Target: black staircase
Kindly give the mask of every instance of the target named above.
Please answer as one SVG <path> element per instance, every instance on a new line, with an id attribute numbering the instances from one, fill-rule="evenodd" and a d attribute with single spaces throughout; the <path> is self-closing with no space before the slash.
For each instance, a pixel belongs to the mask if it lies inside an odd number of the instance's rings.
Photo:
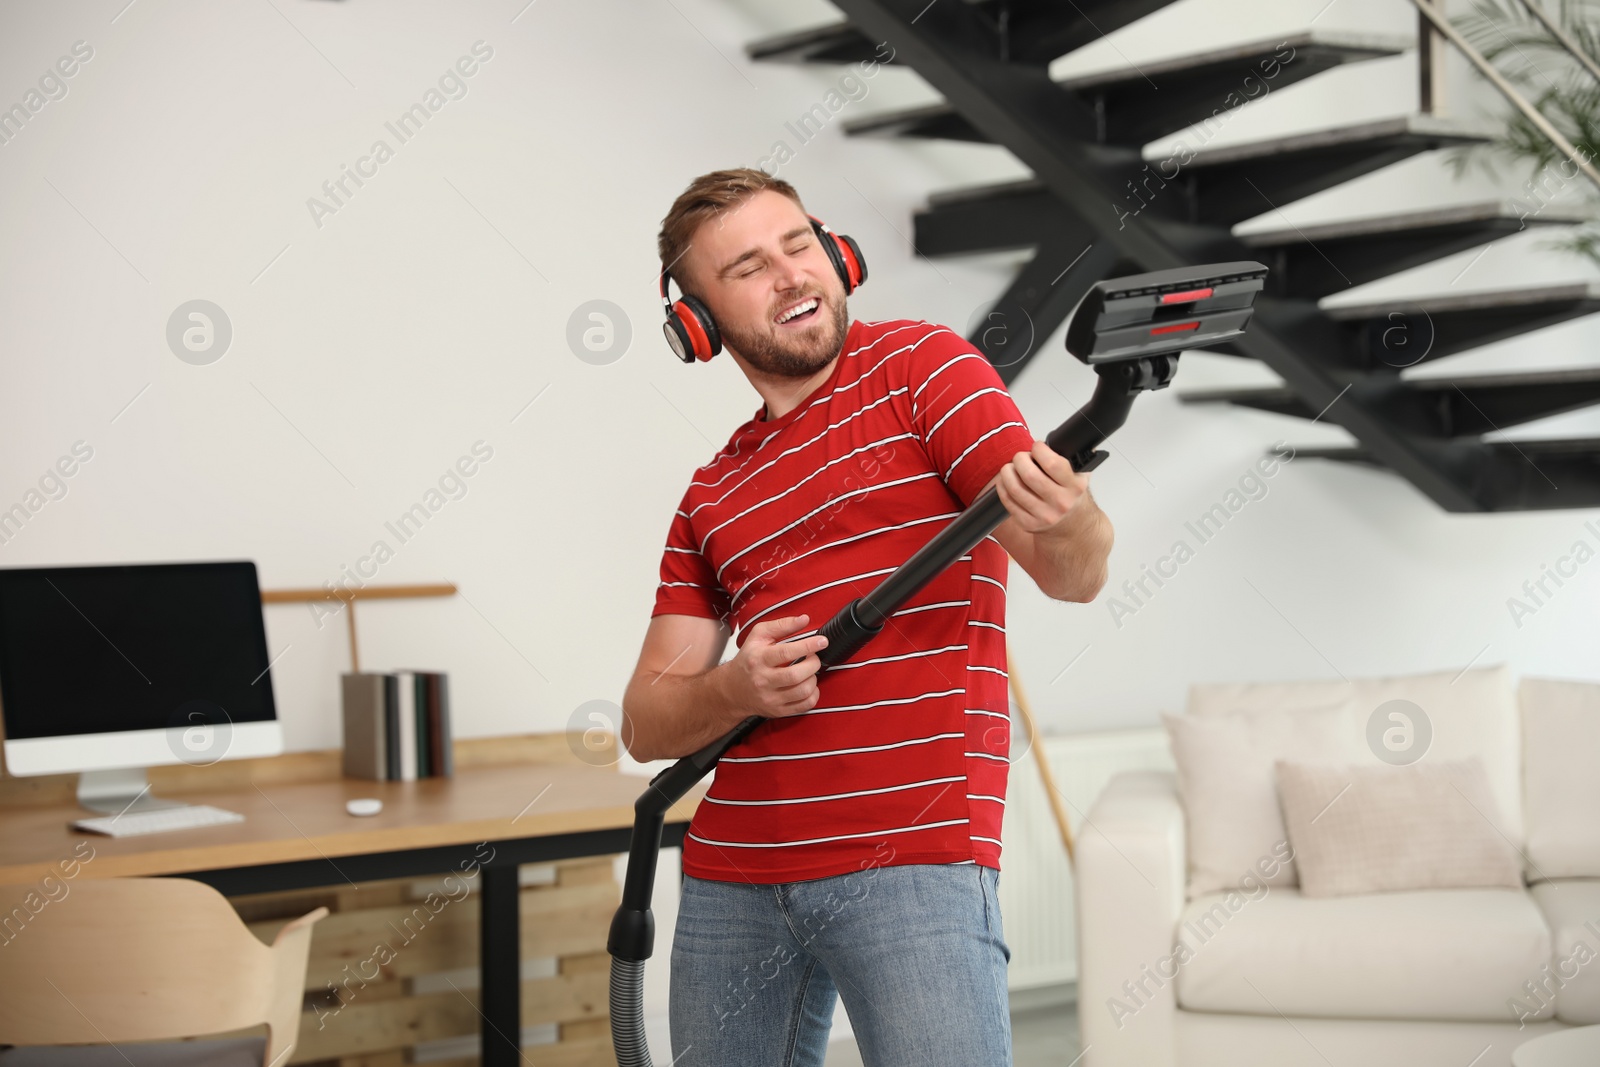
<path id="1" fill-rule="evenodd" d="M 1600 402 L 1600 371 L 1407 378 L 1405 368 L 1600 310 L 1600 289 L 1580 284 L 1323 308 L 1320 298 L 1514 233 L 1524 224 L 1576 221 L 1550 211 L 1524 219 L 1512 204 L 1494 202 L 1385 215 L 1325 226 L 1231 233 L 1237 223 L 1423 152 L 1481 140 L 1485 130 L 1424 115 L 1409 115 L 1224 147 L 1208 146 L 1210 134 L 1249 101 L 1342 64 L 1395 54 L 1415 46 L 1408 40 L 1309 31 L 1090 77 L 1052 81 L 1049 61 L 1164 8 L 1170 0 L 832 0 L 848 21 L 752 43 L 751 59 L 847 64 L 893 54 L 893 62 L 913 69 L 945 98 L 940 104 L 851 120 L 844 127 L 850 135 L 936 138 L 1002 145 L 1033 172 L 1031 180 L 935 193 L 915 218 L 914 246 L 928 257 L 1031 248 L 1035 252 L 970 339 L 1012 383 L 1038 346 L 1015 343 L 1022 336 L 1041 340 L 1055 331 L 1093 283 L 1107 275 L 1254 258 L 1273 267 L 1249 333 L 1226 351 L 1267 364 L 1284 385 L 1186 395 L 1185 401 L 1223 403 L 1342 425 L 1360 443 L 1346 448 L 1297 449 L 1296 455 L 1378 465 L 1406 478 L 1441 507 L 1454 512 L 1600 507 L 1600 439 L 1507 442 L 1483 439 L 1500 429 Z M 1143 158 L 1144 144 L 1197 123 L 1198 146 L 1157 161 Z"/>

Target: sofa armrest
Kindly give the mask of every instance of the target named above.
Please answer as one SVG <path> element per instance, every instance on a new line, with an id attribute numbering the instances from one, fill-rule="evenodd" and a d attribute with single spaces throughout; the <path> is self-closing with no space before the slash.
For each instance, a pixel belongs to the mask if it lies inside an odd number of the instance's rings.
<path id="1" fill-rule="evenodd" d="M 1076 877 L 1079 1017 L 1081 1039 L 1087 1051 L 1082 1067 L 1170 1067 L 1174 1062 L 1175 967 L 1172 962 L 1176 932 L 1185 901 L 1186 869 L 1185 817 L 1172 771 L 1136 771 L 1117 774 L 1104 789 L 1083 822 L 1076 851 Z"/>

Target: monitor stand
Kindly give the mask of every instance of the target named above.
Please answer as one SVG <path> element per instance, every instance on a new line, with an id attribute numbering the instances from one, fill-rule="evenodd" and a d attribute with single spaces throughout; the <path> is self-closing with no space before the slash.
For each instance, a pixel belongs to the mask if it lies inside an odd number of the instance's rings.
<path id="1" fill-rule="evenodd" d="M 85 771 L 80 773 L 77 791 L 78 802 L 84 808 L 98 813 L 117 815 L 127 811 L 140 811 L 193 806 L 185 802 L 161 799 L 151 796 L 145 767 Z"/>

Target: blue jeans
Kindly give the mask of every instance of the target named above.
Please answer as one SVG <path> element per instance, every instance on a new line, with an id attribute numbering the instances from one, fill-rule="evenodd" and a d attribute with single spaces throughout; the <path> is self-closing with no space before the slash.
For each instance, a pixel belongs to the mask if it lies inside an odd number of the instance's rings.
<path id="1" fill-rule="evenodd" d="M 1011 955 L 1003 936 L 997 894 L 998 870 L 974 864 L 904 864 L 874 867 L 828 878 L 775 884 L 724 883 L 685 875 L 671 958 L 670 1019 L 674 1067 L 822 1067 L 837 995 L 842 997 L 866 1067 L 1011 1067 L 1012 1056 L 1006 968 Z"/>

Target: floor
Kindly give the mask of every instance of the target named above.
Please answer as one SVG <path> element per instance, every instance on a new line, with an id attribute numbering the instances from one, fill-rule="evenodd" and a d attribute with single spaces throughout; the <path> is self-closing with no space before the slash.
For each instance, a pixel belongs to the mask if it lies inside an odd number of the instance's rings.
<path id="1" fill-rule="evenodd" d="M 1066 1003 L 1016 1010 L 1012 1012 L 1013 1067 L 1068 1067 L 1080 1053 L 1076 1003 Z M 853 1040 L 830 1043 L 825 1067 L 864 1067 Z"/>

